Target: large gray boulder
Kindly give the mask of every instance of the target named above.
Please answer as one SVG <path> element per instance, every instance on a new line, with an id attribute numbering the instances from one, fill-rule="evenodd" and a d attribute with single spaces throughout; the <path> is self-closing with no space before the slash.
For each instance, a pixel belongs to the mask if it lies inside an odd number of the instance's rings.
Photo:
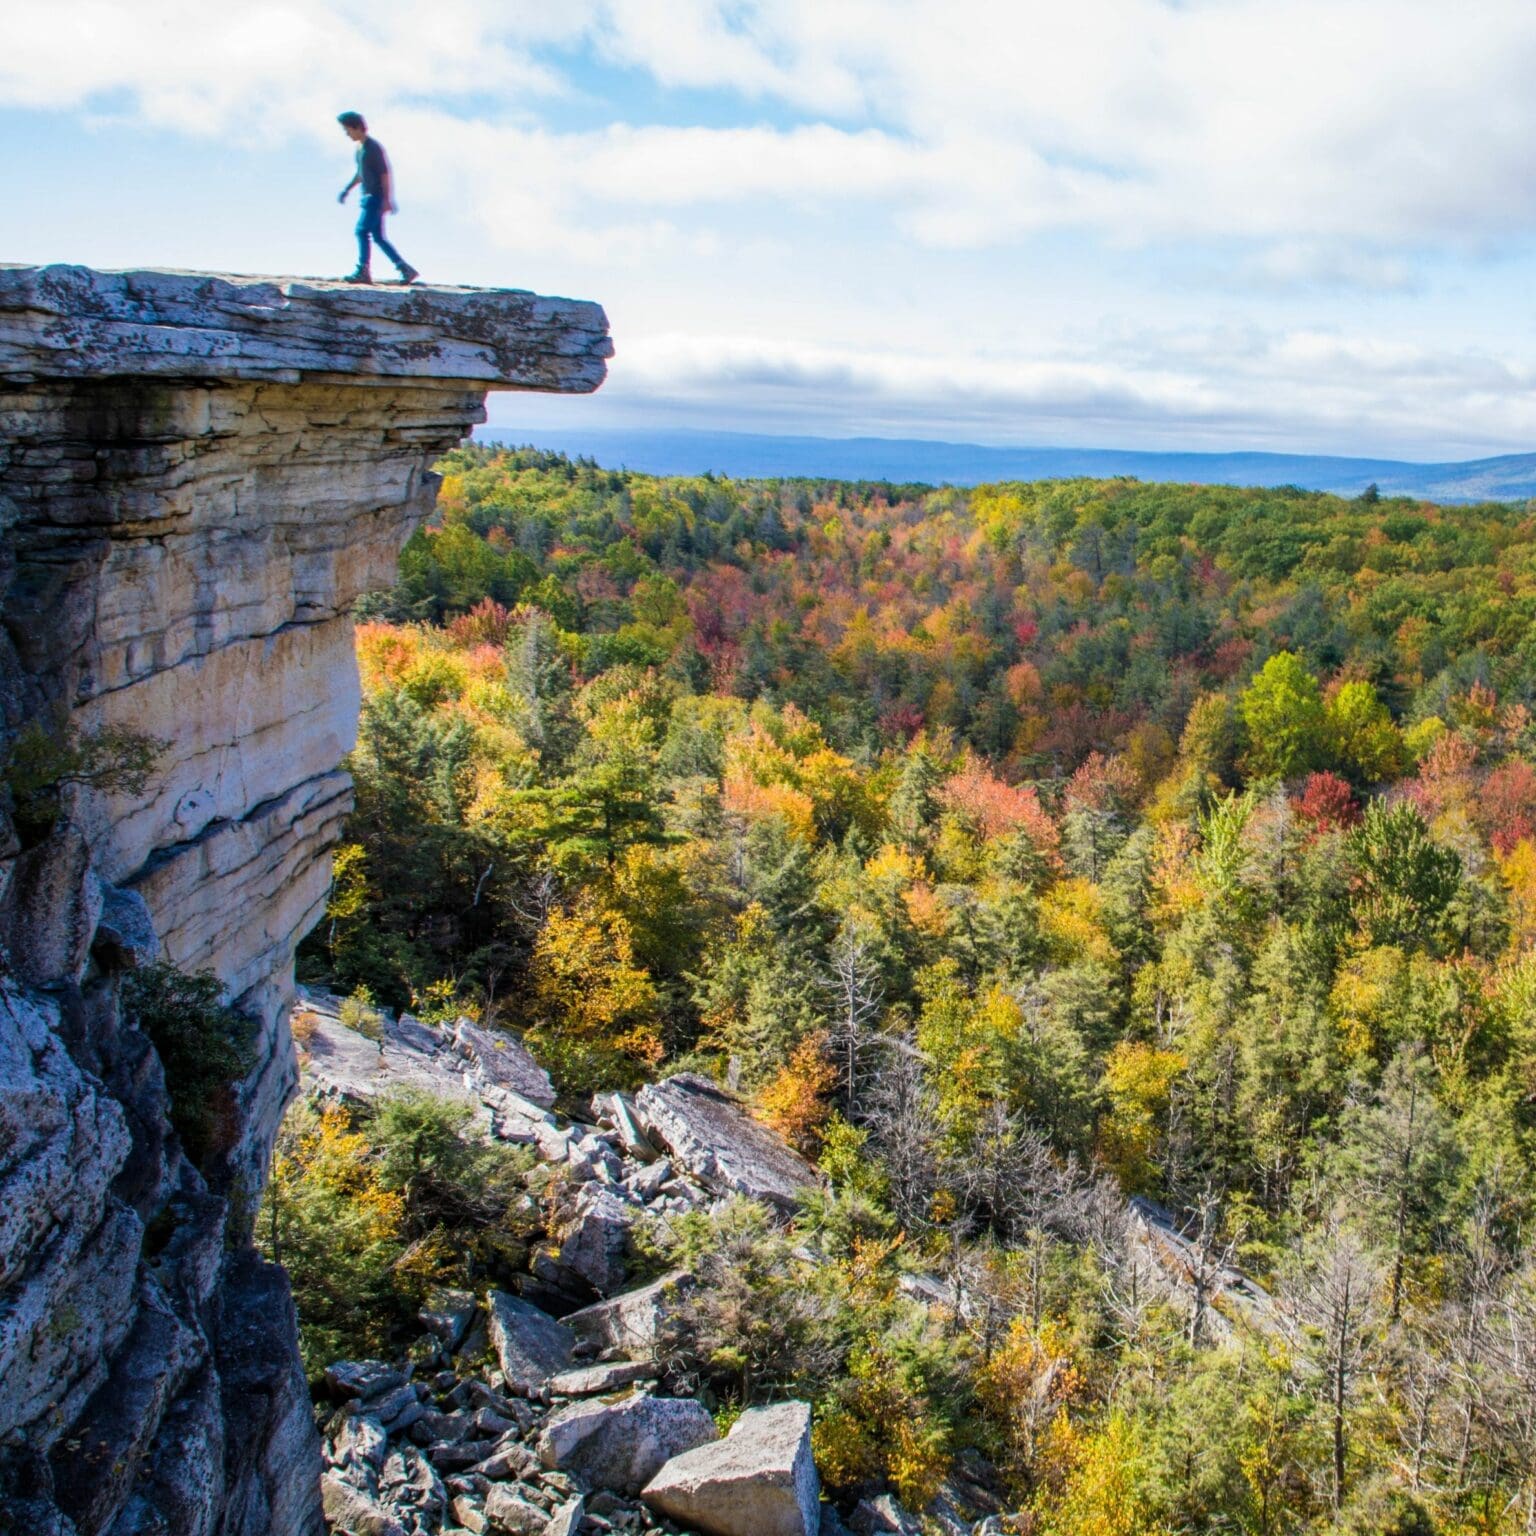
<path id="1" fill-rule="evenodd" d="M 508 1390 L 523 1397 L 539 1393 L 552 1377 L 569 1368 L 578 1335 L 537 1308 L 519 1298 L 494 1289 L 488 1293 L 487 1306 L 491 1342 L 497 1354 Z"/>
<path id="2" fill-rule="evenodd" d="M 608 1296 L 621 1287 L 625 1279 L 632 1232 L 641 1212 L 603 1186 L 586 1185 L 578 1197 L 574 1216 L 560 1244 L 559 1261 L 580 1276 L 601 1295 Z"/>
<path id="3" fill-rule="evenodd" d="M 743 1412 L 725 1439 L 701 1446 L 669 1460 L 643 1490 L 643 1500 L 667 1517 L 710 1536 L 817 1536 L 819 1525 L 819 1480 L 812 1457 L 810 1407 L 805 1402 L 788 1402 Z"/>
<path id="4" fill-rule="evenodd" d="M 538 1455 L 546 1467 L 576 1474 L 595 1487 L 633 1498 L 674 1457 L 718 1438 L 711 1415 L 696 1400 L 659 1398 L 637 1394 L 617 1401 L 578 1402 L 556 1413 L 546 1422 L 538 1443 Z"/>
<path id="5" fill-rule="evenodd" d="M 365 1491 L 344 1480 L 333 1472 L 327 1472 L 322 1475 L 320 1486 L 323 1510 L 327 1528 L 338 1536 L 406 1536 L 406 1529 L 391 1511 Z"/>
<path id="6" fill-rule="evenodd" d="M 535 1060 L 519 1039 L 508 1034 L 484 1030 L 462 1016 L 454 1027 L 452 1038 L 454 1049 L 467 1060 L 485 1081 L 512 1092 L 545 1110 L 555 1103 L 555 1092 L 549 1075 Z"/>
<path id="7" fill-rule="evenodd" d="M 546 1105 L 554 1099 L 549 1078 L 515 1037 L 486 1031 L 462 1019 L 451 1032 L 426 1025 L 408 1015 L 381 1014 L 377 1029 L 367 1036 L 340 1023 L 341 998 L 318 990 L 301 988 L 294 1016 L 295 1037 L 303 1039 L 305 1079 L 327 1096 L 365 1104 L 383 1094 L 410 1088 L 466 1104 L 494 1139 L 535 1148 L 546 1162 L 565 1162 L 578 1132 L 561 1126 Z"/>
<path id="8" fill-rule="evenodd" d="M 693 1074 L 679 1074 L 641 1089 L 635 1101 L 635 1118 L 649 1139 L 671 1153 L 675 1161 L 701 1182 L 717 1192 L 740 1194 L 788 1210 L 795 1208 L 800 1190 L 821 1182 L 817 1171 L 766 1127 L 752 1118 L 741 1103 L 709 1080 Z"/>
<path id="9" fill-rule="evenodd" d="M 620 1353 L 632 1359 L 650 1359 L 654 1354 L 661 1324 L 694 1282 L 687 1270 L 672 1270 L 646 1285 L 568 1315 L 563 1324 L 595 1349 Z"/>

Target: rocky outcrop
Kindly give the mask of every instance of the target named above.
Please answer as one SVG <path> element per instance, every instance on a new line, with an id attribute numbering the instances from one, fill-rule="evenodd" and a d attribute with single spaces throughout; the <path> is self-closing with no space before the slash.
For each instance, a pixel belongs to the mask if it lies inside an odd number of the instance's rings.
<path id="1" fill-rule="evenodd" d="M 556 1413 L 545 1425 L 538 1443 L 538 1455 L 546 1467 L 572 1472 L 596 1486 L 631 1496 L 639 1493 L 670 1459 L 718 1438 L 711 1415 L 697 1400 L 664 1398 L 638 1393 L 619 1400 L 574 1403 Z"/>
<path id="2" fill-rule="evenodd" d="M 519 291 L 419 285 L 407 291 L 351 286 L 336 282 L 167 271 L 101 271 L 79 266 L 0 266 L 0 377 L 24 382 L 112 377 L 273 381 L 292 385 L 314 375 L 335 375 L 350 383 L 405 380 L 474 382 L 493 388 L 589 393 L 603 382 L 610 347 L 606 317 L 599 305 Z"/>
<path id="3" fill-rule="evenodd" d="M 737 1101 L 711 1081 L 693 1074 L 679 1074 L 641 1089 L 635 1104 L 635 1117 L 649 1141 L 669 1151 L 681 1166 L 702 1182 L 788 1210 L 794 1208 L 800 1191 L 821 1181 L 818 1172 L 771 1131 L 753 1119 Z"/>
<path id="4" fill-rule="evenodd" d="M 561 1128 L 549 1108 L 555 1096 L 549 1077 L 514 1036 L 481 1030 L 463 1018 L 449 1031 L 426 1025 L 407 1015 L 380 1014 L 376 1038 L 368 1038 L 340 1022 L 340 1000 L 320 991 L 301 987 L 295 1021 L 304 1038 L 305 1068 L 312 1089 L 347 1103 L 365 1104 L 380 1094 L 410 1087 L 463 1102 L 479 1112 L 483 1125 L 499 1139 L 539 1148 L 547 1156 L 564 1160 L 575 1137 Z"/>
<path id="5" fill-rule="evenodd" d="M 494 1290 L 488 1296 L 489 1332 L 505 1380 L 511 1389 L 525 1395 L 536 1393 L 571 1363 L 577 1336 L 570 1330 L 519 1298 Z"/>
<path id="6" fill-rule="evenodd" d="M 391 582 L 400 545 L 433 504 L 432 461 L 482 418 L 486 387 L 586 391 L 600 383 L 609 346 L 598 307 L 523 293 L 440 289 L 358 291 L 342 285 L 171 273 L 0 267 L 0 745 L 8 762 L 18 738 L 56 771 L 22 821 L 0 806 L 0 1510 L 32 1531 L 288 1536 L 320 1527 L 320 1461 L 282 1273 L 252 1256 L 247 1239 L 280 1113 L 298 1078 L 287 1022 L 294 945 L 323 910 L 332 846 L 351 801 L 341 762 L 354 741 L 358 696 L 349 611 L 358 595 Z M 118 1010 L 121 976 L 159 951 L 183 970 L 212 970 L 257 1028 L 254 1070 L 238 1089 L 200 1168 L 185 1157 L 167 1120 L 167 1089 L 153 1046 Z M 436 1498 L 416 1456 L 380 1468 L 378 1485 Z M 160 744 L 148 777 L 114 770 L 146 736 Z M 529 1082 L 490 1072 L 496 1091 L 521 1097 Z"/>
<path id="7" fill-rule="evenodd" d="M 812 1456 L 810 1406 L 802 1401 L 746 1410 L 724 1438 L 681 1454 L 665 1464 L 641 1492 L 647 1504 L 675 1520 L 708 1536 L 816 1536 L 820 1523 L 820 1485 Z"/>
<path id="8" fill-rule="evenodd" d="M 493 1256 L 481 1290 L 437 1291 L 418 1315 L 424 1329 L 399 1364 L 337 1362 L 327 1374 L 331 1393 L 347 1403 L 327 1433 L 326 1498 L 338 1522 L 438 1536 L 519 1531 L 596 1536 L 609 1529 L 714 1536 L 849 1536 L 833 1505 L 820 1505 L 805 1403 L 748 1410 L 720 1441 L 700 1400 L 701 1383 L 687 1339 L 706 1281 L 681 1267 L 571 1311 L 597 1280 L 617 1283 L 617 1272 L 591 1271 L 584 1257 L 608 1255 L 606 1219 L 621 1207 L 650 1239 L 679 1235 L 679 1219 L 716 1211 L 738 1195 L 750 1169 L 770 1164 L 790 1169 L 799 1189 L 814 1176 L 803 1164 L 773 1158 L 777 1138 L 724 1094 L 693 1125 L 704 1152 L 672 1133 L 699 1178 L 682 1177 L 639 1128 L 638 1111 L 623 1095 L 599 1093 L 590 1101 L 591 1125 L 523 1101 L 522 1116 L 539 1116 L 537 1137 L 506 1119 L 502 1089 L 483 1063 L 502 1060 L 530 1087 L 521 1042 L 493 1031 L 474 1042 L 464 1024 L 434 1027 L 406 1016 L 366 1022 L 367 1037 L 341 1024 L 332 999 L 306 992 L 296 1010 L 306 1084 L 313 1096 L 366 1102 L 399 1083 L 462 1099 L 490 1138 L 523 1143 L 535 1153 L 519 1174 L 518 1241 Z M 962 1448 L 933 1499 L 915 1515 L 890 1494 L 869 1493 L 849 1513 L 857 1531 L 931 1532 L 949 1536 L 1004 1536 L 996 1471 L 976 1450 Z M 377 1475 L 404 1440 L 419 1450 L 440 1477 L 450 1502 L 440 1518 L 412 1480 L 387 1484 Z M 908 1301 L 946 1324 L 967 1305 L 953 1287 L 929 1275 L 903 1276 Z M 827 1261 L 813 1232 L 801 1231 L 795 1254 L 809 1266 Z M 671 1096 L 678 1081 L 655 1085 Z"/>

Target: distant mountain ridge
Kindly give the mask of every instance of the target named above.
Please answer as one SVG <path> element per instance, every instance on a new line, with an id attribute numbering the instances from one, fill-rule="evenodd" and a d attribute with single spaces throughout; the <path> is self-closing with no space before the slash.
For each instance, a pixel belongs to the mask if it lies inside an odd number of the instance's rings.
<path id="1" fill-rule="evenodd" d="M 803 477 L 967 485 L 1002 480 L 1127 476 L 1146 481 L 1261 486 L 1290 485 L 1353 497 L 1374 483 L 1383 495 L 1403 495 L 1443 502 L 1522 499 L 1536 495 L 1536 452 L 1457 462 L 1419 463 L 1391 459 L 1253 452 L 1148 452 L 1131 450 L 993 447 L 937 441 L 864 437 L 846 439 L 682 430 L 518 428 L 494 425 L 477 432 L 479 439 L 521 444 L 593 457 L 605 465 L 658 474 L 699 474 L 711 471 L 738 478 Z"/>

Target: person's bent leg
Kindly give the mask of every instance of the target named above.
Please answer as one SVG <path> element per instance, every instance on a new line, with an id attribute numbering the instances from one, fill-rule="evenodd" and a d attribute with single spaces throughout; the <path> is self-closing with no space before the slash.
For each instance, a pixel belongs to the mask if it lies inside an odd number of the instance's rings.
<path id="1" fill-rule="evenodd" d="M 378 227 L 374 232 L 374 239 L 379 248 L 404 276 L 415 275 L 415 269 L 399 254 L 397 250 L 386 238 L 383 231 L 383 217 L 381 213 L 378 223 Z"/>

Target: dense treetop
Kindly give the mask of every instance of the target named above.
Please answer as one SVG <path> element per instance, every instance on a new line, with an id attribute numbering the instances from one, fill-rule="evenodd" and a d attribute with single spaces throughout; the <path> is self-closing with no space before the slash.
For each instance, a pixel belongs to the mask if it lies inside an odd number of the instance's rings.
<path id="1" fill-rule="evenodd" d="M 399 587 L 365 607 L 357 638 L 365 694 L 351 840 L 340 852 L 330 913 L 305 959 L 313 975 L 429 1016 L 465 1009 L 526 1032 L 570 1097 L 684 1064 L 731 1081 L 826 1167 L 878 1236 L 976 1286 L 1003 1321 L 933 1357 L 877 1331 L 848 1345 L 820 1416 L 831 1462 L 881 1438 L 861 1400 L 885 1382 L 934 1457 L 970 1438 L 1001 1462 L 1042 1531 L 1523 1529 L 1536 1502 L 1536 1420 L 1514 1418 L 1505 1340 L 1536 1294 L 1523 1234 L 1536 1184 L 1536 515 L 1525 505 L 1459 508 L 1301 492 L 1080 481 L 975 488 L 649 478 L 544 454 L 467 448 L 444 460 L 439 520 L 406 547 Z M 1131 1305 L 1082 1202 L 1085 1190 L 1159 1201 L 1211 1262 L 1239 1262 L 1271 1290 L 1288 1327 L 1247 1343 L 1200 1319 L 1161 1323 Z"/>

